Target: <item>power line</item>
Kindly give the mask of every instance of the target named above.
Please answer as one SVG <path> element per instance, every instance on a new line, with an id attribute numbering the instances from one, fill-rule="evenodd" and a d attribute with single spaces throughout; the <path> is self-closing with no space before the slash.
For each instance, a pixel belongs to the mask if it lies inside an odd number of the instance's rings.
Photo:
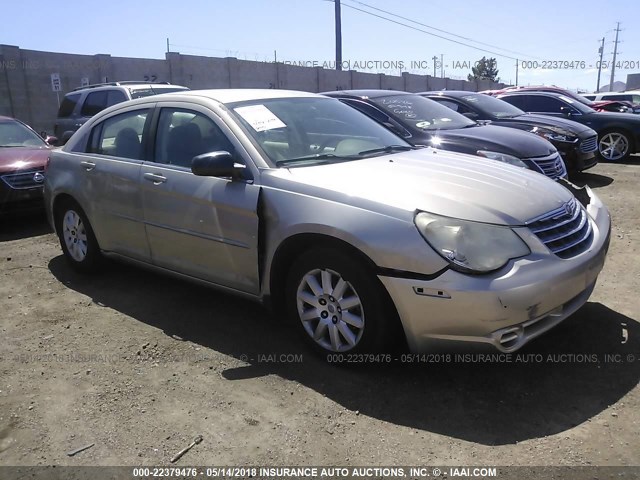
<path id="1" fill-rule="evenodd" d="M 362 9 L 346 4 L 342 4 L 342 6 L 385 20 L 389 22 L 403 26 L 410 29 L 454 43 L 470 48 L 486 53 L 489 53 L 504 58 L 508 58 L 514 60 L 518 60 L 518 58 L 474 46 L 455 40 L 409 25 Z"/>
<path id="2" fill-rule="evenodd" d="M 493 48 L 518 55 L 537 59 L 541 58 L 520 52 L 507 49 L 494 45 L 478 41 L 472 38 L 466 37 L 435 27 L 425 24 L 407 17 L 402 16 L 376 7 L 357 0 L 349 0 L 349 1 L 386 14 L 433 30 L 444 33 L 451 36 Z"/>

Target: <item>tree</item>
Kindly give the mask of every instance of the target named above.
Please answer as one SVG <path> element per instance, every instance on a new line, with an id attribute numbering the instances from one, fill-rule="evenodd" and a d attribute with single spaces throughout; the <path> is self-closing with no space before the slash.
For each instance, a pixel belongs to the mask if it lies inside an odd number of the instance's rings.
<path id="1" fill-rule="evenodd" d="M 495 58 L 487 58 L 483 56 L 482 59 L 478 60 L 475 65 L 472 69 L 472 74 L 468 75 L 468 81 L 481 80 L 489 80 L 494 82 L 498 82 L 501 80 L 497 76 L 499 72 L 497 68 L 497 62 Z"/>

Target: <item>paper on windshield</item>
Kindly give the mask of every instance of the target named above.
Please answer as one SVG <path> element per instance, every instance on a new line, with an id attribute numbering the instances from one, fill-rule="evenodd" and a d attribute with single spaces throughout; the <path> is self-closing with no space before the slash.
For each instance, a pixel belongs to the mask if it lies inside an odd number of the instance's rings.
<path id="1" fill-rule="evenodd" d="M 234 109 L 255 131 L 259 132 L 279 128 L 286 127 L 286 125 L 270 110 L 264 105 L 250 105 L 252 106 L 239 107 Z"/>

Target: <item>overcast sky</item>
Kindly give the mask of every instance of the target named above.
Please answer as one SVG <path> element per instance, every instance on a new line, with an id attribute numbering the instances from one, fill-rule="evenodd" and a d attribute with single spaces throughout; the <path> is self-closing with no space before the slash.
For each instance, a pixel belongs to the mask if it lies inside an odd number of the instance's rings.
<path id="1" fill-rule="evenodd" d="M 466 78 L 470 65 L 483 56 L 497 58 L 500 79 L 507 83 L 516 83 L 516 58 L 520 60 L 519 84 L 554 84 L 572 89 L 595 90 L 600 39 L 605 36 L 604 61 L 612 61 L 616 22 L 621 21 L 616 80 L 625 81 L 628 73 L 640 73 L 640 0 L 611 0 L 607 2 L 590 2 L 574 0 L 538 0 L 534 2 L 515 0 L 396 0 L 392 2 L 380 0 L 342 0 L 343 62 L 381 72 L 397 75 L 401 69 L 415 73 L 433 74 L 433 57 L 443 58 L 445 77 Z M 14 45 L 25 49 L 86 54 L 107 53 L 113 56 L 163 58 L 168 37 L 171 50 L 189 54 L 269 61 L 289 61 L 306 64 L 335 61 L 334 24 L 334 3 L 330 0 L 195 0 L 139 2 L 130 1 L 88 2 L 67 1 L 57 5 L 28 0 L 3 3 L 0 43 Z M 601 84 L 609 84 L 610 70 L 604 69 Z M 542 69 L 543 62 L 553 62 L 550 69 Z"/>

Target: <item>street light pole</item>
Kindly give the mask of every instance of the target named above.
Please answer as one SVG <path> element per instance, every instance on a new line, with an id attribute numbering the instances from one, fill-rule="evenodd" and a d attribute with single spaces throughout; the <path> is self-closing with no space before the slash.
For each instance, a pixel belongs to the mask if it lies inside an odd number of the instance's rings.
<path id="1" fill-rule="evenodd" d="M 341 23 L 341 5 L 340 0 L 334 0 L 335 8 L 335 36 L 336 58 L 336 70 L 342 70 L 342 46 Z"/>

